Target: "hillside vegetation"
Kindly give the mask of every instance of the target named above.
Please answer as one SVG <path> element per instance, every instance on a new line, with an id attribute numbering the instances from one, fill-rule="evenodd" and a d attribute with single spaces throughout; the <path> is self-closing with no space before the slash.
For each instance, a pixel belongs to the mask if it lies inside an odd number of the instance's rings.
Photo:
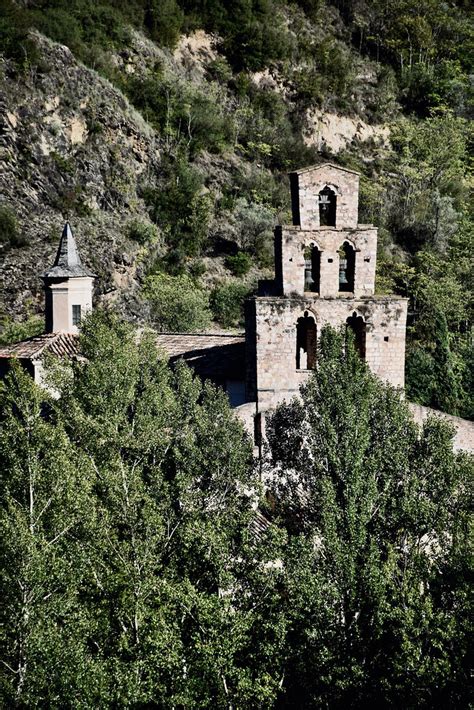
<path id="1" fill-rule="evenodd" d="M 37 269 L 52 258 L 63 216 L 69 215 L 86 261 L 98 274 L 98 296 L 112 301 L 130 318 L 148 320 L 163 329 L 208 327 L 211 320 L 223 327 L 239 327 L 242 300 L 271 269 L 273 224 L 290 220 L 286 171 L 328 158 L 362 172 L 360 220 L 380 227 L 377 289 L 410 297 L 407 364 L 407 394 L 410 399 L 466 417 L 473 417 L 472 280 L 473 223 L 472 198 L 472 70 L 473 28 L 470 3 L 435 0 L 354 1 L 302 0 L 297 3 L 268 0 L 207 1 L 147 0 L 124 2 L 1 0 L 0 35 L 3 120 L 2 146 L 6 169 L 1 177 L 0 232 L 5 292 L 4 337 L 20 337 L 32 324 L 13 328 L 11 318 L 26 320 L 42 308 Z M 179 306 L 166 308 L 166 298 Z"/>

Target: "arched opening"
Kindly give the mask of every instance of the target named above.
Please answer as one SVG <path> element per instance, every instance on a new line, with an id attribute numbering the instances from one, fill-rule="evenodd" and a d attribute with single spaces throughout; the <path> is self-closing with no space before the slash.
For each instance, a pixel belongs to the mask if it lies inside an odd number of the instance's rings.
<path id="1" fill-rule="evenodd" d="M 365 360 L 366 352 L 366 324 L 363 318 L 354 311 L 352 315 L 346 321 L 346 328 L 350 328 L 354 332 L 355 346 L 361 358 Z"/>
<path id="2" fill-rule="evenodd" d="M 335 192 L 329 187 L 327 186 L 319 192 L 319 208 L 320 226 L 336 226 L 336 204 L 337 198 Z"/>
<path id="3" fill-rule="evenodd" d="M 342 246 L 339 250 L 339 292 L 354 292 L 355 263 L 355 250 L 349 242 L 344 242 Z"/>
<path id="4" fill-rule="evenodd" d="M 313 245 L 305 249 L 305 259 L 304 286 L 304 291 L 319 292 L 320 288 L 320 269 L 321 253 L 317 246 Z"/>
<path id="5" fill-rule="evenodd" d="M 314 369 L 316 365 L 316 339 L 317 333 L 316 324 L 314 318 L 305 312 L 303 317 L 300 317 L 297 322 L 296 363 L 296 369 L 306 370 L 307 369 Z"/>

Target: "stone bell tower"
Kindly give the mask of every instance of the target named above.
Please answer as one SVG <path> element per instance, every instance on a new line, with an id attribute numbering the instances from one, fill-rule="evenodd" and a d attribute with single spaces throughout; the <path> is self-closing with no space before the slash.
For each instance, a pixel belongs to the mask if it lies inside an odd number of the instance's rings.
<path id="1" fill-rule="evenodd" d="M 76 334 L 82 318 L 86 312 L 92 310 L 92 296 L 93 284 L 95 275 L 82 265 L 69 222 L 65 223 L 54 263 L 42 276 L 45 290 L 45 329 L 47 333 L 65 333 Z"/>
<path id="2" fill-rule="evenodd" d="M 248 301 L 246 314 L 247 400 L 257 402 L 257 411 L 264 411 L 295 394 L 317 364 L 317 340 L 322 326 L 326 324 L 336 327 L 344 326 L 353 330 L 357 349 L 375 374 L 396 386 L 404 386 L 405 336 L 407 300 L 396 296 L 379 296 L 374 294 L 377 245 L 377 229 L 372 225 L 358 224 L 359 173 L 336 165 L 326 163 L 290 173 L 293 225 L 275 228 L 275 280 L 259 284 L 259 295 Z"/>

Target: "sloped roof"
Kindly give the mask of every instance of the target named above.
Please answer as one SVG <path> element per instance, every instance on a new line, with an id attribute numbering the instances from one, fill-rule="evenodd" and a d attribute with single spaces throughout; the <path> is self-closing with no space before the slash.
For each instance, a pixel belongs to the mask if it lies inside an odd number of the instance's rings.
<path id="1" fill-rule="evenodd" d="M 290 174 L 300 174 L 304 173 L 318 170 L 322 168 L 330 167 L 334 169 L 351 173 L 352 174 L 359 175 L 362 173 L 331 162 L 324 162 L 324 163 L 313 165 L 300 169 L 292 171 Z"/>
<path id="2" fill-rule="evenodd" d="M 53 266 L 42 274 L 42 278 L 57 278 L 80 277 L 93 277 L 95 276 L 90 270 L 83 266 L 78 252 L 76 243 L 69 222 L 66 222 L 64 226 L 56 256 Z"/>
<path id="3" fill-rule="evenodd" d="M 199 334 L 160 333 L 155 335 L 156 344 L 166 352 L 172 364 L 181 358 L 201 377 L 212 379 L 245 379 L 245 335 L 239 335 L 207 333 Z"/>
<path id="4" fill-rule="evenodd" d="M 34 360 L 38 359 L 47 352 L 59 357 L 73 357 L 78 355 L 79 351 L 79 339 L 78 335 L 66 333 L 48 333 L 42 335 L 33 337 L 14 344 L 4 346 L 0 346 L 0 358 L 13 358 Z"/>
<path id="5" fill-rule="evenodd" d="M 156 333 L 155 337 L 156 345 L 164 351 L 169 358 L 171 364 L 182 358 L 199 376 L 213 380 L 230 379 L 245 379 L 245 337 L 241 335 L 219 334 L 194 334 Z M 60 357 L 76 357 L 79 353 L 79 336 L 67 333 L 49 333 L 33 337 L 11 345 L 0 347 L 0 358 L 12 358 L 36 360 L 47 352 Z"/>

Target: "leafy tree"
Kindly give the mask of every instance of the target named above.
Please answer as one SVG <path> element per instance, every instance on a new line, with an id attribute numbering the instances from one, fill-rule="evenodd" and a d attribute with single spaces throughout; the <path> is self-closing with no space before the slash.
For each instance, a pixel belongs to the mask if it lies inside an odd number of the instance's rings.
<path id="1" fill-rule="evenodd" d="M 1 643 L 2 653 L 2 693 L 4 707 L 32 707 L 50 698 L 52 707 L 59 707 L 59 698 L 69 697 L 74 706 L 74 693 L 69 694 L 68 681 L 71 673 L 88 673 L 85 658 L 85 620 L 78 603 L 78 593 L 84 573 L 82 546 L 90 531 L 90 496 L 92 481 L 87 461 L 72 447 L 58 414 L 55 403 L 18 365 L 14 365 L 0 394 L 0 469 L 2 473 L 0 518 L 1 536 L 0 553 L 2 562 L 1 585 L 2 607 Z"/>
<path id="2" fill-rule="evenodd" d="M 212 212 L 212 202 L 210 196 L 203 192 L 203 182 L 201 174 L 181 156 L 177 161 L 164 161 L 163 171 L 164 185 L 158 189 L 153 189 L 146 192 L 145 198 L 151 208 L 151 217 L 162 229 L 167 243 L 171 250 L 168 256 L 168 266 L 172 271 L 173 263 L 178 269 L 188 257 L 199 256 L 207 235 L 208 227 Z"/>
<path id="3" fill-rule="evenodd" d="M 175 0 L 147 0 L 145 10 L 144 23 L 152 39 L 161 45 L 172 47 L 176 44 L 183 20 L 183 14 Z"/>
<path id="4" fill-rule="evenodd" d="M 216 320 L 225 328 L 243 324 L 245 299 L 249 296 L 251 289 L 244 284 L 230 282 L 216 287 L 211 293 L 210 302 L 212 311 Z"/>
<path id="5" fill-rule="evenodd" d="M 189 276 L 185 275 L 177 276 L 172 276 L 165 274 L 159 274 L 154 276 L 150 276 L 146 281 L 144 292 L 146 299 L 150 302 L 151 318 L 155 325 L 162 331 L 181 332 L 190 332 L 202 330 L 209 326 L 211 318 L 209 307 L 209 297 L 205 292 L 197 287 Z"/>
<path id="6" fill-rule="evenodd" d="M 230 255 L 226 257 L 225 262 L 226 267 L 231 271 L 233 275 L 240 277 L 246 275 L 250 269 L 252 264 L 250 256 L 244 252 L 240 251 L 234 255 Z"/>
<path id="7" fill-rule="evenodd" d="M 272 477 L 270 485 L 276 518 L 291 536 L 283 559 L 288 619 L 284 690 L 279 707 L 392 707 L 400 704 L 408 707 L 467 706 L 468 690 L 467 647 L 469 634 L 467 596 L 467 476 L 472 473 L 472 458 L 453 454 L 450 427 L 438 419 L 430 419 L 420 432 L 399 393 L 373 376 L 343 333 L 323 328 L 317 370 L 301 391 L 301 398 L 279 406 L 267 426 Z"/>
<path id="8" fill-rule="evenodd" d="M 3 659 L 7 672 L 2 689 L 5 705 L 88 708 L 146 706 L 222 707 L 271 706 L 279 685 L 277 660 L 285 625 L 269 623 L 269 609 L 273 608 L 279 571 L 268 565 L 276 552 L 251 534 L 252 500 L 258 491 L 250 443 L 230 409 L 225 394 L 194 379 L 186 366 L 179 366 L 173 374 L 158 354 L 153 339 L 146 336 L 138 343 L 135 332 L 108 313 L 95 312 L 83 325 L 81 344 L 84 359 L 73 365 L 73 378 L 55 366 L 49 376 L 61 398 L 52 400 L 17 368 L 2 396 L 2 523 Z"/>

